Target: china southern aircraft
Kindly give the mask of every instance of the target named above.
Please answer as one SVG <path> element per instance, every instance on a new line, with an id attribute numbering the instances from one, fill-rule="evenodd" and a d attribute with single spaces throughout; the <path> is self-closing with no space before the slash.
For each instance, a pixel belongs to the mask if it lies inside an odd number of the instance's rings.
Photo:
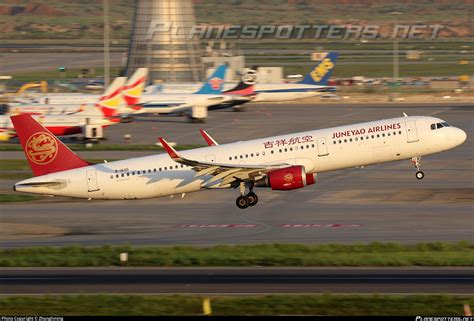
<path id="1" fill-rule="evenodd" d="M 419 166 L 421 157 L 445 151 L 461 145 L 466 140 L 466 133 L 438 118 L 423 116 L 408 116 L 271 137 L 220 145 L 203 131 L 203 135 L 210 146 L 177 153 L 164 139 L 159 138 L 168 154 L 163 154 L 97 164 L 92 164 L 80 158 L 29 115 L 18 115 L 11 118 L 35 177 L 14 184 L 15 191 L 49 195 L 94 199 L 144 199 L 211 189 L 238 188 L 240 192 L 235 204 L 242 209 L 256 205 L 259 200 L 253 189 L 266 187 L 276 190 L 292 190 L 315 184 L 317 173 L 393 161 L 411 159 L 416 170 L 416 179 L 425 177 Z"/>

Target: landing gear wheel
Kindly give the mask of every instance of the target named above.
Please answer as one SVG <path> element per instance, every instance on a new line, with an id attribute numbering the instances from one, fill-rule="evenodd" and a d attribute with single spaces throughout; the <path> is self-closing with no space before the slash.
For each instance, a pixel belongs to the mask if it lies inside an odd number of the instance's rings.
<path id="1" fill-rule="evenodd" d="M 424 172 L 422 171 L 417 171 L 416 173 L 416 177 L 419 181 L 420 180 L 424 178 Z"/>
<path id="2" fill-rule="evenodd" d="M 240 209 L 244 209 L 248 207 L 249 205 L 249 199 L 245 196 L 240 195 L 236 200 L 236 204 Z"/>
<path id="3" fill-rule="evenodd" d="M 250 193 L 246 196 L 248 200 L 248 204 L 249 206 L 253 206 L 257 204 L 258 202 L 258 196 L 254 193 L 252 192 Z"/>

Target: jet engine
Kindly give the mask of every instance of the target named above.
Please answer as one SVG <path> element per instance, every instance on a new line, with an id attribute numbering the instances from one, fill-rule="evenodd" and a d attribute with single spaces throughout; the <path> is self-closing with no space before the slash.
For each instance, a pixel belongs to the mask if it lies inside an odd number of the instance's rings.
<path id="1" fill-rule="evenodd" d="M 270 171 L 264 178 L 260 179 L 255 182 L 255 186 L 260 187 L 269 187 L 273 190 L 292 190 L 304 187 L 315 183 L 316 174 L 307 174 L 305 171 L 304 166 L 299 165 L 293 166 L 274 170 Z"/>

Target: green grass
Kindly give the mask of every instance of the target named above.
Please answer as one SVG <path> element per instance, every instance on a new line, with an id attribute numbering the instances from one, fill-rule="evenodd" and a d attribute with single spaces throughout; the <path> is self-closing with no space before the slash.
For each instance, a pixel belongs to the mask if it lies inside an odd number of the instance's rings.
<path id="1" fill-rule="evenodd" d="M 2 193 L 4 194 L 0 194 L 0 203 L 15 202 L 24 202 L 36 200 L 43 198 L 41 196 L 22 194 L 6 194 Z"/>
<path id="2" fill-rule="evenodd" d="M 280 295 L 231 297 L 221 296 L 211 297 L 212 314 L 217 316 L 236 315 L 336 315 L 369 315 L 373 316 L 382 315 L 404 316 L 409 315 L 462 315 L 464 304 L 474 305 L 474 296 L 461 297 L 452 295 L 416 295 L 410 296 L 390 295 L 346 295 L 325 294 L 321 295 Z M 194 316 L 202 314 L 202 305 L 203 297 L 194 295 L 190 296 L 175 295 L 171 296 L 131 295 L 61 295 L 63 296 L 15 297 L 0 297 L 0 315 L 57 315 L 66 316 L 70 315 L 113 316 L 161 316 L 184 315 Z"/>
<path id="3" fill-rule="evenodd" d="M 232 246 L 220 245 L 209 247 L 178 246 L 170 247 L 145 247 L 113 246 L 91 247 L 73 246 L 60 248 L 50 247 L 38 247 L 0 250 L 0 266 L 20 267 L 77 266 L 110 266 L 119 265 L 119 253 L 129 252 L 129 266 L 173 266 L 180 267 L 203 266 L 474 266 L 474 245 L 466 240 L 455 243 L 438 242 L 407 245 L 396 243 L 385 243 L 375 242 L 367 244 L 319 244 L 315 245 L 281 244 L 239 245 Z"/>

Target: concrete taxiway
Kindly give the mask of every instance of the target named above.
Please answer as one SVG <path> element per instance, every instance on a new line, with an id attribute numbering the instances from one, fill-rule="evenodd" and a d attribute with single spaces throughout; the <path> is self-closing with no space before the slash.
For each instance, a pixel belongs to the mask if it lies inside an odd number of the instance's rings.
<path id="1" fill-rule="evenodd" d="M 0 283 L 3 295 L 33 294 L 114 293 L 166 294 L 227 294 L 236 295 L 240 294 L 323 293 L 404 293 L 431 293 L 472 294 L 474 287 L 474 270 L 464 268 L 270 268 L 263 268 L 66 268 L 40 269 L 36 268 L 22 269 L 0 269 Z"/>
<path id="2" fill-rule="evenodd" d="M 404 161 L 320 174 L 315 185 L 297 191 L 279 192 L 262 189 L 257 190 L 260 200 L 258 206 L 240 211 L 234 204 L 238 190 L 207 191 L 158 199 L 130 201 L 91 201 L 62 198 L 48 198 L 35 202 L 1 205 L 0 247 L 14 247 L 40 245 L 60 246 L 74 244 L 94 245 L 109 244 L 161 245 L 182 244 L 204 245 L 226 243 L 295 242 L 344 242 L 395 241 L 402 242 L 474 240 L 474 222 L 472 218 L 474 199 L 474 130 L 473 105 L 407 105 L 387 104 L 350 106 L 342 105 L 250 105 L 246 112 L 219 111 L 210 112 L 207 124 L 185 124 L 181 118 L 139 117 L 135 123 L 112 126 L 107 131 L 110 143 L 122 143 L 124 133 L 131 133 L 133 143 L 152 144 L 159 135 L 181 144 L 204 144 L 197 130 L 203 127 L 221 143 L 400 116 L 404 111 L 410 115 L 429 115 L 439 117 L 466 131 L 468 138 L 462 146 L 447 152 L 423 158 L 422 168 L 427 176 L 421 181 L 416 180 L 411 162 Z M 127 158 L 129 152 L 116 152 L 117 157 L 109 153 L 110 158 Z M 101 159 L 101 152 L 88 152 L 87 158 Z M 14 182 L 8 181 L 0 186 L 2 190 Z"/>

